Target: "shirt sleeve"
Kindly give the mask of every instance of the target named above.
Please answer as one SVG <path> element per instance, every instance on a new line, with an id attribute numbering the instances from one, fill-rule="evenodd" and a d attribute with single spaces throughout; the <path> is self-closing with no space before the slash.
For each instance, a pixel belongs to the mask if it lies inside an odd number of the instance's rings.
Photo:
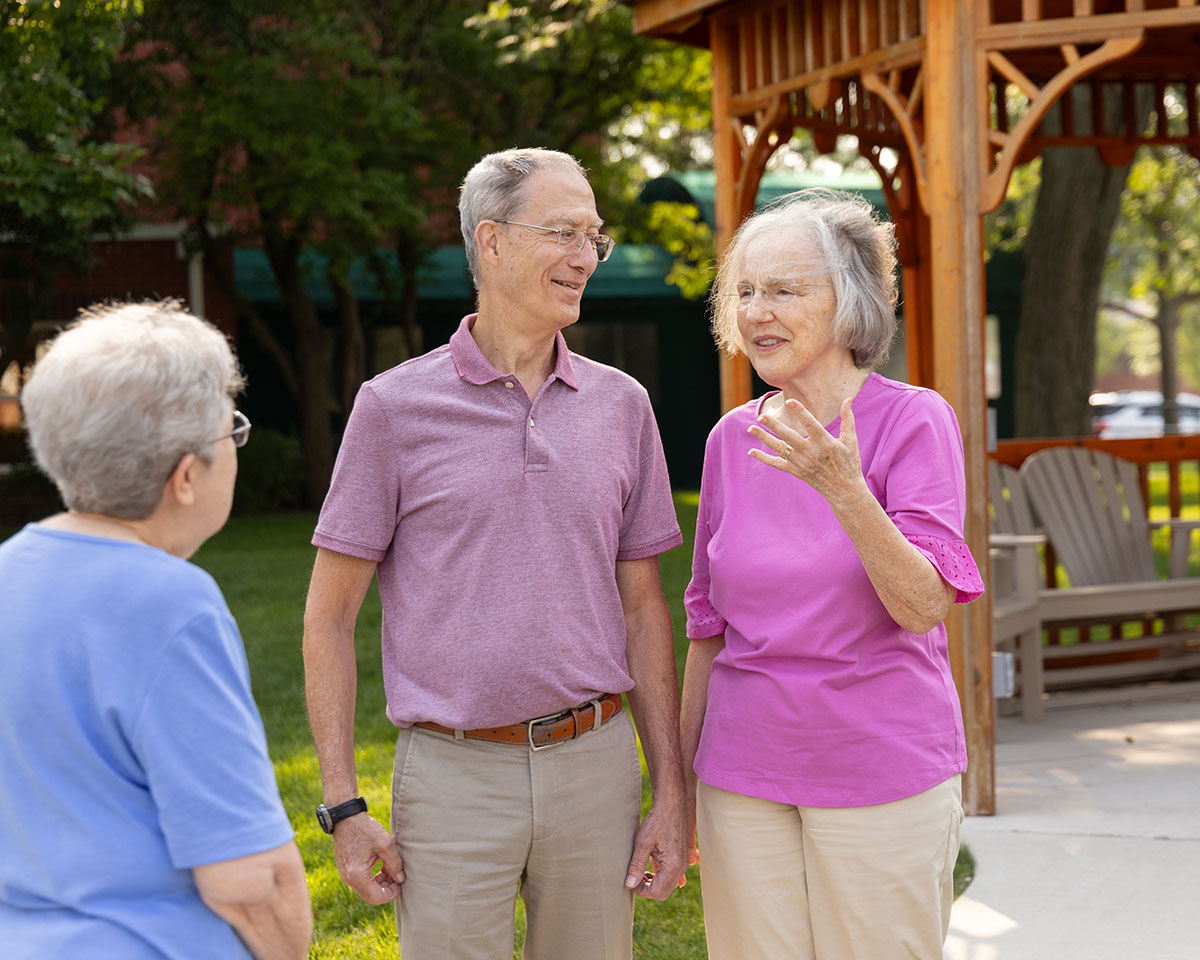
<path id="1" fill-rule="evenodd" d="M 401 464 L 397 444 L 384 441 L 392 433 L 386 410 L 369 383 L 359 389 L 339 450 L 330 484 L 312 540 L 313 545 L 377 563 L 384 559 L 395 532 L 399 514 Z"/>
<path id="2" fill-rule="evenodd" d="M 934 391 L 920 391 L 906 404 L 892 424 L 882 446 L 879 466 L 885 511 L 908 540 L 936 567 L 943 578 L 957 590 L 955 602 L 967 603 L 983 595 L 984 583 L 963 535 L 966 500 L 965 473 L 961 433 L 952 407 Z"/>
<path id="3" fill-rule="evenodd" d="M 682 538 L 674 508 L 668 472 L 657 425 L 648 396 L 639 386 L 639 398 L 641 409 L 637 440 L 636 478 L 623 506 L 617 557 L 618 561 L 636 560 L 658 555 L 680 545 Z"/>
<path id="4" fill-rule="evenodd" d="M 262 723 L 251 694 L 248 667 L 240 635 L 229 611 L 215 609 L 197 615 L 167 643 L 132 731 L 132 746 L 145 773 L 172 864 L 181 869 L 238 858 L 278 847 L 294 836 L 279 796 Z"/>
<path id="5" fill-rule="evenodd" d="M 712 488 L 717 482 L 715 429 L 707 441 L 703 469 L 692 566 L 692 578 L 685 591 L 684 602 L 686 617 L 686 634 L 689 639 L 700 639 L 724 633 L 728 623 L 717 611 L 710 600 L 710 566 L 708 548 L 712 535 L 710 524 Z"/>

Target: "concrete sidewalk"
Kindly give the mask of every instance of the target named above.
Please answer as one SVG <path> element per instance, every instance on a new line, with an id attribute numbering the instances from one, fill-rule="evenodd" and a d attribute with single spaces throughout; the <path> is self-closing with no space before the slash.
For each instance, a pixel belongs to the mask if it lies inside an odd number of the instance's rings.
<path id="1" fill-rule="evenodd" d="M 996 755 L 997 815 L 967 818 L 962 838 L 976 859 L 975 879 L 953 909 L 945 960 L 1198 960 L 1200 956 L 1200 699 L 1056 710 L 1038 725 L 1011 718 L 998 719 Z"/>

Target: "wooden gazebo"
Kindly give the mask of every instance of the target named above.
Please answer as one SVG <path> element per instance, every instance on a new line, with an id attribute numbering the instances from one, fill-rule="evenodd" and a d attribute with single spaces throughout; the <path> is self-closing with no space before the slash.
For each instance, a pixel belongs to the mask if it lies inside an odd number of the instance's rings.
<path id="1" fill-rule="evenodd" d="M 1200 151 L 1200 6 L 1196 0 L 631 0 L 636 31 L 707 48 L 712 51 L 718 250 L 753 208 L 758 182 L 772 153 L 799 129 L 810 130 L 819 149 L 830 151 L 839 135 L 855 135 L 861 153 L 880 173 L 897 232 L 903 273 L 909 379 L 936 389 L 953 404 L 963 429 L 970 505 L 965 532 L 976 559 L 988 558 L 981 217 L 1002 202 L 1012 170 L 1050 145 L 1093 145 L 1109 164 L 1126 164 L 1140 143 L 1181 143 Z M 956 681 L 962 699 L 970 760 L 963 796 L 969 813 L 995 812 L 990 599 L 954 609 L 948 622 Z M 722 406 L 726 410 L 750 398 L 750 372 L 745 360 L 721 360 Z M 1152 97 L 1155 118 L 1149 130 L 1139 128 L 1138 96 Z M 1111 123 L 1113 101 L 1122 105 L 1119 123 Z"/>

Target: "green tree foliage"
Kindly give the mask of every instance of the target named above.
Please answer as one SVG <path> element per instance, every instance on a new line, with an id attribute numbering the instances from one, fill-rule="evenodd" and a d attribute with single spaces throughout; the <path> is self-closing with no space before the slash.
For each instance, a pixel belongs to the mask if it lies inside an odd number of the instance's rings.
<path id="1" fill-rule="evenodd" d="M 1167 429 L 1178 420 L 1173 398 L 1178 391 L 1178 373 L 1183 372 L 1192 383 L 1200 383 L 1200 175 L 1200 160 L 1177 147 L 1143 147 L 1130 171 L 1107 263 L 1106 282 L 1108 305 L 1132 317 L 1149 320 L 1158 330 L 1158 355 Z"/>
<path id="2" fill-rule="evenodd" d="M 48 0 L 21 2 L 0 0 L 0 237 L 0 277 L 5 281 L 7 309 L 0 311 L 0 367 L 14 361 L 23 366 L 33 359 L 34 341 L 30 326 L 45 311 L 55 271 L 64 267 L 83 272 L 91 265 L 94 234 L 116 231 L 128 224 L 131 206 L 150 193 L 149 183 L 129 168 L 138 151 L 112 140 L 109 114 L 112 65 L 122 49 L 126 24 L 135 11 L 134 3 Z"/>
<path id="3" fill-rule="evenodd" d="M 364 334 L 349 276 L 350 265 L 423 216 L 413 201 L 420 189 L 414 154 L 430 135 L 416 111 L 416 91 L 408 85 L 408 55 L 393 30 L 411 5 L 379 3 L 340 4 L 321 0 L 299 0 L 284 11 L 268 0 L 152 0 L 147 6 L 138 35 L 154 52 L 130 67 L 130 98 L 137 116 L 152 122 L 152 149 L 161 174 L 160 194 L 194 227 L 194 242 L 210 253 L 209 265 L 218 266 L 217 239 L 262 246 L 270 262 L 290 321 L 287 332 L 274 331 L 247 303 L 239 303 L 240 318 L 278 365 L 299 409 L 308 503 L 320 502 L 332 467 L 334 444 L 332 417 L 346 406 L 365 373 Z M 315 250 L 326 255 L 339 313 L 335 338 L 328 336 L 306 286 L 304 253 Z M 228 294 L 237 296 L 233 277 L 220 278 Z M 329 358 L 339 360 L 335 376 Z"/>
<path id="4" fill-rule="evenodd" d="M 616 0 L 530 0 L 522 4 L 498 0 L 465 21 L 481 42 L 488 68 L 461 82 L 479 85 L 466 96 L 472 112 L 463 119 L 492 150 L 514 145 L 540 145 L 573 153 L 587 166 L 607 231 L 623 243 L 661 243 L 677 257 L 669 280 L 691 298 L 704 295 L 714 256 L 711 234 L 696 216 L 665 208 L 653 211 L 637 199 L 643 182 L 668 170 L 685 170 L 711 164 L 711 59 L 707 52 L 634 35 L 629 8 Z"/>
<path id="5" fill-rule="evenodd" d="M 590 167 L 600 209 L 620 239 L 648 239 L 652 232 L 635 192 L 651 167 L 693 163 L 709 128 L 708 65 L 702 54 L 632 35 L 629 10 L 616 0 L 533 0 L 525 4 L 429 0 L 298 0 L 284 9 L 272 0 L 148 0 L 137 38 L 151 51 L 128 70 L 128 99 L 151 135 L 162 195 L 194 228 L 194 243 L 214 252 L 217 237 L 265 249 L 281 291 L 291 327 L 284 333 L 270 328 L 246 302 L 238 305 L 244 325 L 275 359 L 300 411 L 309 503 L 320 502 L 332 463 L 334 424 L 348 413 L 354 391 L 372 366 L 349 270 L 356 261 L 373 261 L 385 290 L 394 291 L 411 353 L 420 351 L 415 325 L 416 273 L 424 255 L 442 241 L 455 220 L 456 188 L 470 165 L 486 152 L 513 146 L 541 146 L 569 151 Z M 323 327 L 303 282 L 307 250 L 325 254 L 338 308 L 337 329 Z M 390 273 L 375 252 L 390 245 L 400 269 Z M 233 277 L 225 277 L 226 292 L 235 295 Z"/>
<path id="6" fill-rule="evenodd" d="M 996 251 L 1013 252 L 1021 249 L 1027 239 L 1034 206 L 1041 180 L 1041 162 L 1039 158 L 1014 170 L 1004 200 L 998 208 L 984 217 L 984 258 L 989 260 Z"/>

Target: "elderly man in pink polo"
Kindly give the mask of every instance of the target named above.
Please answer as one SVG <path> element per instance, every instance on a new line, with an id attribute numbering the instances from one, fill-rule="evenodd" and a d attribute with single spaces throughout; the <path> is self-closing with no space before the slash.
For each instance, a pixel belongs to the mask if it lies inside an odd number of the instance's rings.
<path id="1" fill-rule="evenodd" d="M 342 879 L 371 904 L 394 901 L 403 960 L 509 957 L 512 951 L 515 897 L 523 898 L 528 919 L 524 955 L 535 960 L 630 958 L 634 895 L 664 900 L 685 870 L 683 783 L 671 626 L 659 579 L 657 555 L 681 543 L 655 419 L 645 390 L 623 373 L 569 352 L 560 330 L 577 321 L 585 283 L 611 250 L 583 170 L 572 156 L 540 149 L 516 149 L 486 156 L 465 177 L 459 207 L 468 260 L 478 291 L 478 313 L 466 316 L 448 344 L 364 383 L 356 400 L 313 542 L 319 549 L 308 598 L 304 642 L 308 708 L 322 775 L 324 801 L 317 816 L 332 837 Z M 383 607 L 382 652 L 388 716 L 398 728 L 390 834 L 359 798 L 354 763 L 355 621 L 366 589 L 377 574 Z M 640 772 L 634 729 L 620 706 L 626 692 L 650 771 L 655 803 L 640 825 Z"/>

